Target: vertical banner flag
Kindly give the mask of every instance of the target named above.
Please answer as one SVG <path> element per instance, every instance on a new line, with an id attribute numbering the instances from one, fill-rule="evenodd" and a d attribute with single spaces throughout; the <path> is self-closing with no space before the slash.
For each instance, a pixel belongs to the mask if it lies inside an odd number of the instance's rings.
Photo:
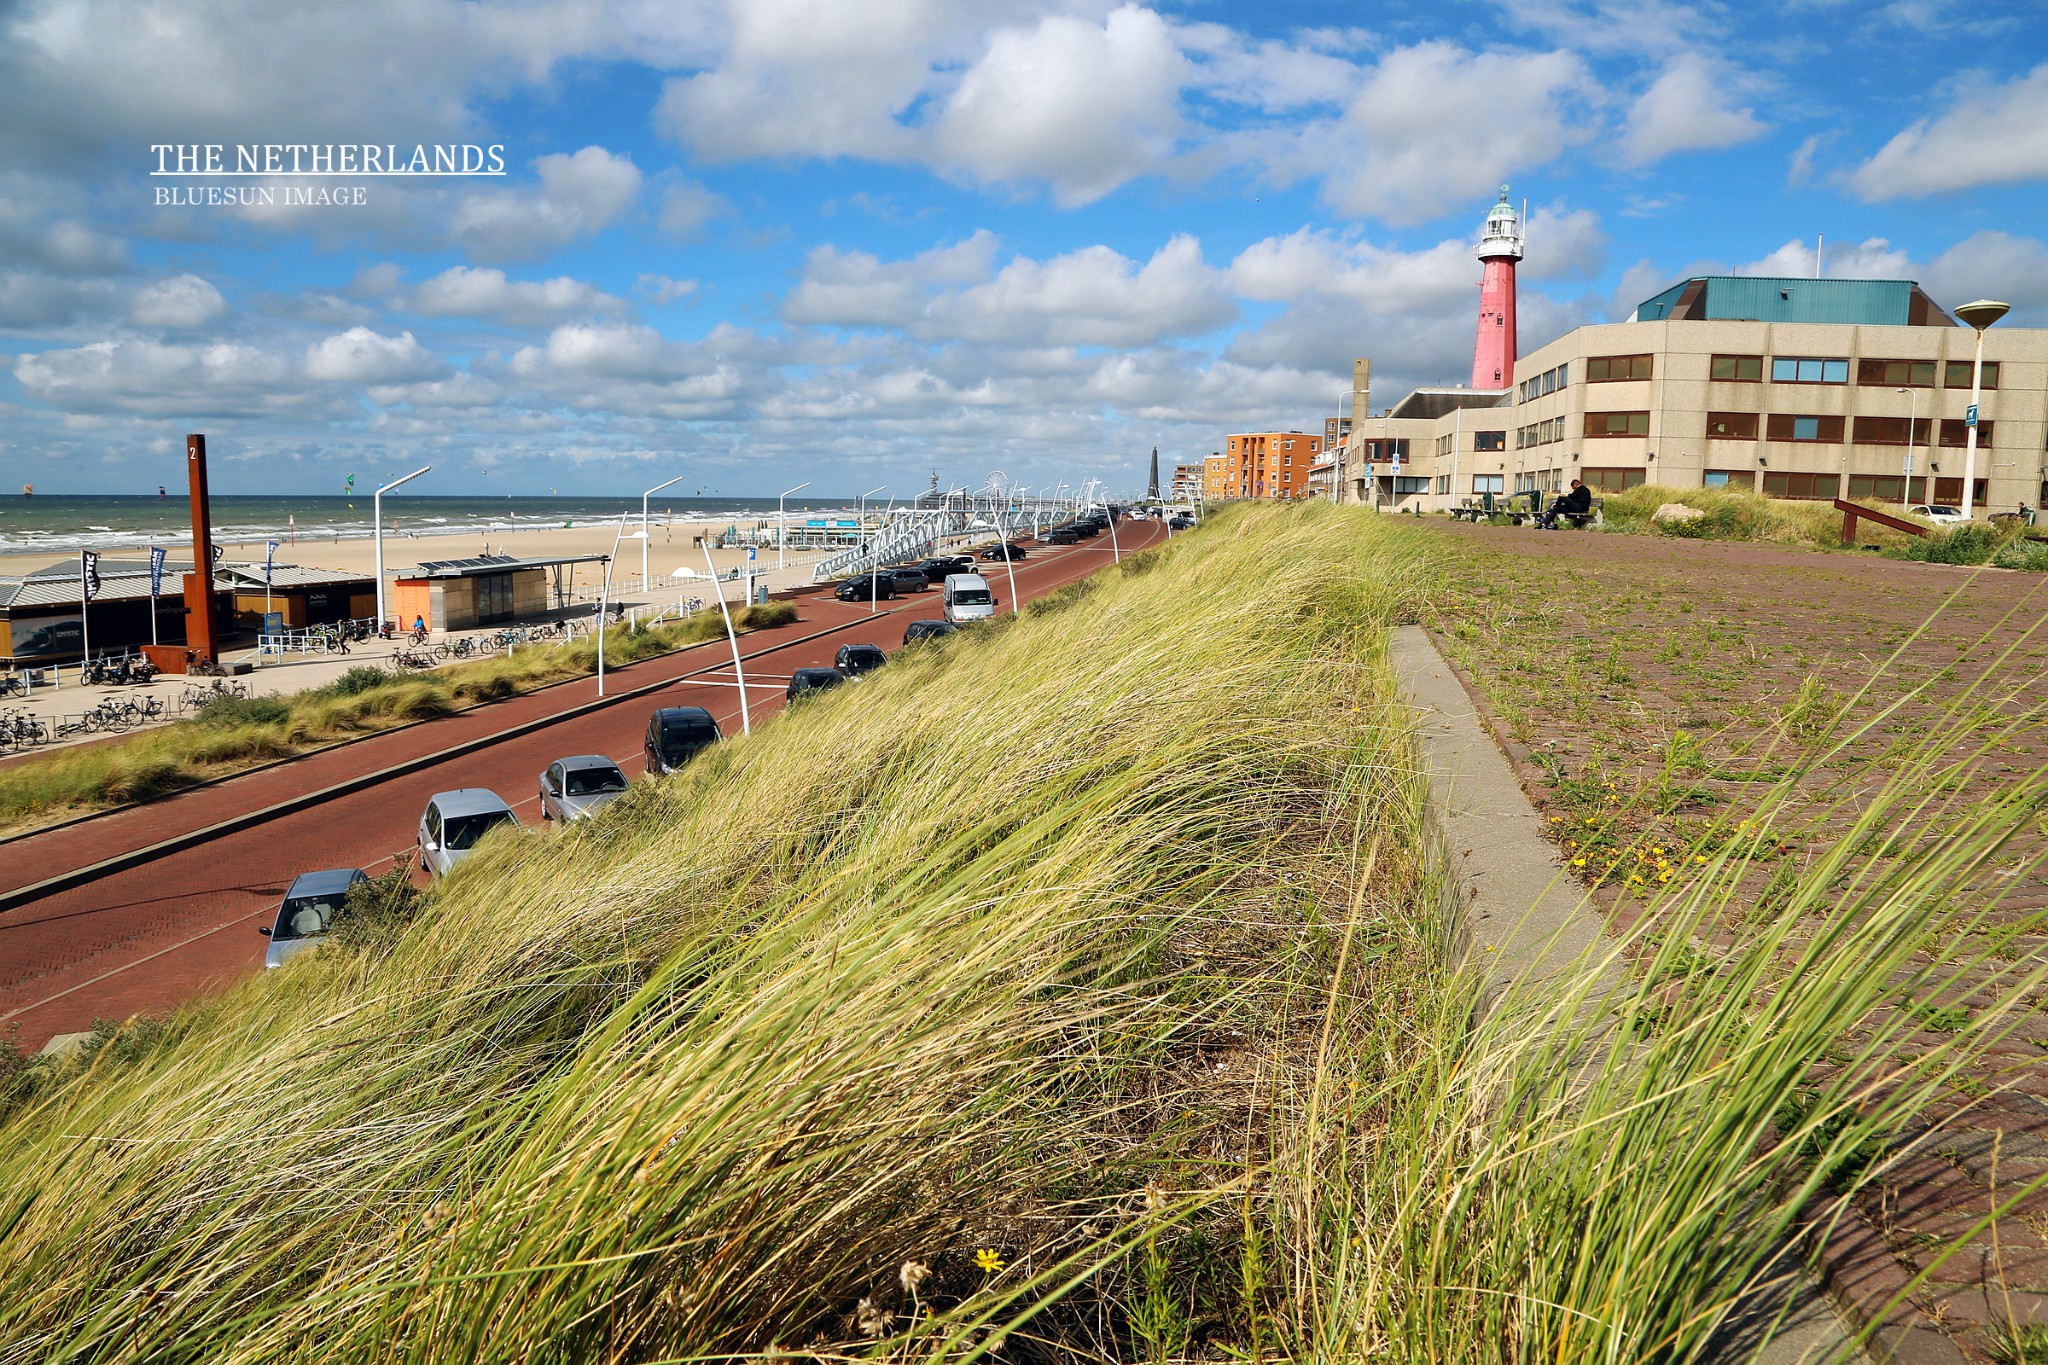
<path id="1" fill-rule="evenodd" d="M 211 555 L 212 567 L 216 569 L 219 567 L 224 555 L 224 547 L 220 545 L 216 544 L 211 547 Z"/>
<path id="2" fill-rule="evenodd" d="M 267 544 L 267 550 L 265 566 L 265 581 L 267 587 L 271 584 L 275 553 L 281 542 L 270 540 Z"/>
<path id="3" fill-rule="evenodd" d="M 81 574 L 82 600 L 88 602 L 97 597 L 101 589 L 101 581 L 97 565 L 99 556 L 97 552 L 89 551 L 81 551 Z"/>
<path id="4" fill-rule="evenodd" d="M 156 598 L 160 593 L 166 552 L 164 547 L 152 547 L 150 552 L 151 596 Z"/>

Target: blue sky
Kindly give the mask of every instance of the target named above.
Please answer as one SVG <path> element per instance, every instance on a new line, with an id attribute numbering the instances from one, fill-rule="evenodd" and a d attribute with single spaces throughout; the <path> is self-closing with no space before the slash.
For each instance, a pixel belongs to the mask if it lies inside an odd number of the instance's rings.
<path id="1" fill-rule="evenodd" d="M 1581 322 L 1607 321 L 1689 272 L 1811 273 L 1819 233 L 1829 275 L 1919 279 L 1940 302 L 2005 297 L 2019 326 L 2048 326 L 2048 11 L 2036 0 L 1785 0 L 1773 7 L 1628 0 L 1440 0 L 1425 4 L 1100 3 L 1095 0 L 363 0 L 283 6 L 264 0 L 20 0 L 0 13 L 0 482 L 55 492 L 147 492 L 181 474 L 184 433 L 208 433 L 220 492 L 325 493 L 432 462 L 437 493 L 633 493 L 673 475 L 723 495 L 768 495 L 808 477 L 823 494 L 1007 476 L 1029 485 L 1089 475 L 1134 487 L 1155 444 L 1166 466 L 1215 450 L 1228 430 L 1317 427 L 1346 394 L 1352 356 L 1373 358 L 1375 405 L 1469 374 L 1478 272 L 1470 244 L 1501 182 L 1531 208 L 1519 318 L 1524 352 Z M 151 178 L 159 143 L 502 143 L 504 178 L 245 182 Z M 350 185 L 364 204 L 186 208 L 155 203 L 162 187 Z"/>

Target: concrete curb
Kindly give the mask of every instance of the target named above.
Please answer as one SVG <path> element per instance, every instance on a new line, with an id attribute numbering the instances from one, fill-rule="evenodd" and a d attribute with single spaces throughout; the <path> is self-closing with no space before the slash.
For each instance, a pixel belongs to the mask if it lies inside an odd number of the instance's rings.
<path id="1" fill-rule="evenodd" d="M 401 775 L 624 702 L 645 696 L 686 679 L 732 667 L 729 655 L 724 660 L 547 714 L 499 731 L 396 763 L 206 826 L 35 882 L 0 893 L 0 914 L 32 901 L 153 861 L 163 856 L 216 839 Z M 332 745 L 215 780 L 224 781 L 373 738 L 449 718 L 437 717 Z M 844 625 L 788 639 L 741 657 L 746 661 L 838 632 Z M 635 665 L 674 656 L 680 649 L 637 661 Z M 587 675 L 547 686 L 552 687 L 590 681 Z M 548 688 L 538 688 L 515 696 L 532 696 Z M 480 708 L 472 707 L 453 714 L 466 714 Z M 52 825 L 30 833 L 45 833 Z"/>
<path id="2" fill-rule="evenodd" d="M 1432 813 L 1463 911 L 1461 931 L 1486 956 L 1490 991 L 1514 982 L 1563 975 L 1603 949 L 1606 921 L 1583 888 L 1563 875 L 1540 816 L 1492 734 L 1482 709 L 1419 625 L 1394 629 L 1389 647 L 1405 700 L 1415 708 L 1417 745 L 1430 786 Z M 1816 1365 L 1820 1362 L 1868 1360 L 1823 1295 L 1803 1278 L 1780 1281 L 1758 1296 L 1747 1316 L 1762 1323 L 1790 1304 L 1781 1327 L 1765 1347 L 1745 1353 L 1739 1345 L 1718 1358 L 1768 1365 Z"/>

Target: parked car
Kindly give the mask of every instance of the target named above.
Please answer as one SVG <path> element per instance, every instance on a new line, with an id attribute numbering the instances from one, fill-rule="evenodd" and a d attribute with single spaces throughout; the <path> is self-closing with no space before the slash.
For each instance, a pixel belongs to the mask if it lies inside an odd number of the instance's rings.
<path id="1" fill-rule="evenodd" d="M 980 557 L 984 561 L 992 562 L 1011 561 L 1021 561 L 1027 558 L 1027 552 L 1023 547 L 1014 543 L 994 545 L 982 551 Z"/>
<path id="2" fill-rule="evenodd" d="M 1055 545 L 1072 545 L 1078 543 L 1081 537 L 1077 531 L 1069 526 L 1062 526 L 1049 531 L 1044 539 L 1046 544 Z"/>
<path id="3" fill-rule="evenodd" d="M 888 575 L 898 593 L 921 591 L 929 585 L 929 580 L 921 567 L 900 567 L 887 571 Z"/>
<path id="4" fill-rule="evenodd" d="M 973 568 L 975 561 L 972 556 L 941 556 L 924 560 L 917 567 L 924 573 L 927 584 L 941 582 L 950 573 L 969 571 Z"/>
<path id="5" fill-rule="evenodd" d="M 929 640 L 940 638 L 956 633 L 960 628 L 950 622 L 942 620 L 921 620 L 910 622 L 906 627 L 903 642 L 906 646 Z"/>
<path id="6" fill-rule="evenodd" d="M 887 654 L 878 646 L 867 643 L 841 645 L 836 654 L 834 665 L 851 679 L 856 679 L 885 665 L 887 661 Z"/>
<path id="7" fill-rule="evenodd" d="M 342 912 L 349 888 L 370 879 L 359 869 L 330 869 L 299 874 L 288 887 L 273 924 L 259 931 L 271 939 L 265 955 L 265 969 L 278 967 L 291 957 L 316 943 L 331 927 Z"/>
<path id="8" fill-rule="evenodd" d="M 580 755 L 557 760 L 544 771 L 539 780 L 540 809 L 543 820 L 571 821 L 590 818 L 599 809 L 625 792 L 628 786 L 626 776 L 615 762 L 601 755 Z"/>
<path id="9" fill-rule="evenodd" d="M 838 686 L 848 680 L 848 675 L 835 667 L 806 667 L 796 669 L 793 673 L 785 695 L 787 701 L 794 702 L 810 694 Z"/>
<path id="10" fill-rule="evenodd" d="M 1177 514 L 1168 519 L 1167 524 L 1169 529 L 1176 530 L 1192 529 L 1196 524 L 1194 519 L 1185 515 Z"/>
<path id="11" fill-rule="evenodd" d="M 1912 505 L 1907 509 L 1909 513 L 1940 525 L 1965 523 L 1972 520 L 1955 507 L 1935 504 Z"/>
<path id="12" fill-rule="evenodd" d="M 431 878 L 445 877 L 457 863 L 466 858 L 486 832 L 501 825 L 518 826 L 519 822 L 509 805 L 495 793 L 486 789 L 460 789 L 431 796 L 419 824 L 418 843 L 421 864 Z"/>
<path id="13" fill-rule="evenodd" d="M 653 712 L 648 723 L 643 746 L 647 772 L 652 777 L 675 772 L 701 751 L 723 738 L 720 727 L 709 711 L 697 706 L 659 708 Z"/>
<path id="14" fill-rule="evenodd" d="M 866 575 L 844 581 L 835 587 L 833 594 L 838 600 L 847 602 L 868 601 L 876 599 L 893 599 L 897 594 L 893 578 L 885 574 L 872 576 Z"/>

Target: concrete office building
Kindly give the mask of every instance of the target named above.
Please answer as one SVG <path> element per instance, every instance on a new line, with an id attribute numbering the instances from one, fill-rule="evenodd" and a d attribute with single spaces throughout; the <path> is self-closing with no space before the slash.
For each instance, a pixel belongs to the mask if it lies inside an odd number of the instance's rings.
<path id="1" fill-rule="evenodd" d="M 1339 501 L 1438 511 L 1487 493 L 1560 490 L 1576 477 L 1603 493 L 1651 483 L 1677 488 L 1738 487 L 1784 498 L 1962 502 L 1976 333 L 1910 281 L 1712 276 L 1685 280 L 1640 303 L 1628 322 L 1581 327 L 1518 358 L 1509 390 L 1419 389 L 1377 416 L 1361 415 L 1330 465 L 1329 479 Z M 1990 326 L 1983 334 L 1983 382 L 1971 503 L 1978 516 L 2048 499 L 2048 330 Z"/>

